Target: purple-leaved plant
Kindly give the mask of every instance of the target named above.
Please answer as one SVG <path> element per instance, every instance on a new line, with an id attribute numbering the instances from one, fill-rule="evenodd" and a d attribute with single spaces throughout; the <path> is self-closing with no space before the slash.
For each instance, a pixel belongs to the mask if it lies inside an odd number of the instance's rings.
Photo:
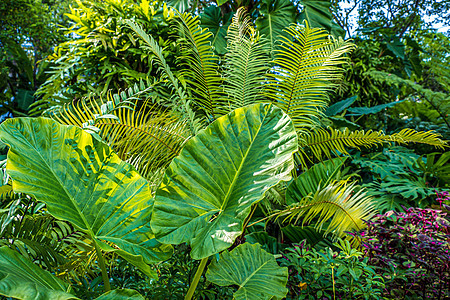
<path id="1" fill-rule="evenodd" d="M 367 228 L 360 234 L 365 255 L 369 258 L 369 264 L 378 267 L 377 272 L 386 278 L 386 296 L 398 298 L 413 297 L 436 299 L 450 299 L 450 222 L 446 219 L 447 215 L 441 211 L 432 209 L 408 208 L 402 213 L 391 211 L 377 216 L 371 220 L 366 222 Z"/>

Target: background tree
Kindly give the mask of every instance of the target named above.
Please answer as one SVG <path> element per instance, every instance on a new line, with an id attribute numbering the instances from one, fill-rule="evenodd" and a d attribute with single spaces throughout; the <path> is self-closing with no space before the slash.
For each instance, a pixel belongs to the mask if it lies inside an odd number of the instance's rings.
<path id="1" fill-rule="evenodd" d="M 0 114 L 21 115 L 27 113 L 30 104 L 36 100 L 35 92 L 48 76 L 49 63 L 41 61 L 51 54 L 55 45 L 66 41 L 66 37 L 59 30 L 59 26 L 66 24 L 67 19 L 64 14 L 72 2 L 56 0 L 47 1 L 37 0 L 29 0 L 11 1 L 7 0 L 0 3 L 0 85 L 1 94 L 0 99 L 1 103 Z"/>

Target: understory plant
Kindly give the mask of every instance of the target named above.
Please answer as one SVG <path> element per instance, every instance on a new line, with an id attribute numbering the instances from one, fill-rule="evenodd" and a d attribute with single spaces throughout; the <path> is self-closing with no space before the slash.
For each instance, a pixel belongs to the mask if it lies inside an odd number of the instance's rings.
<path id="1" fill-rule="evenodd" d="M 368 226 L 362 233 L 364 254 L 368 257 L 368 262 L 376 268 L 376 272 L 386 280 L 386 289 L 383 295 L 399 299 L 403 299 L 411 297 L 426 299 L 447 299 L 450 295 L 450 223 L 446 214 L 441 211 L 432 209 L 409 208 L 402 212 L 389 211 L 366 222 Z"/>
<path id="2" fill-rule="evenodd" d="M 322 250 L 316 250 L 304 241 L 299 244 L 294 244 L 292 248 L 288 248 L 279 260 L 281 265 L 289 268 L 289 293 L 287 299 L 383 299 L 382 295 L 385 288 L 384 278 L 377 274 L 371 266 L 367 257 L 363 257 L 363 253 L 352 247 L 349 242 L 341 239 L 333 245 L 333 249 L 328 247 Z"/>
<path id="3" fill-rule="evenodd" d="M 382 151 L 370 152 L 366 151 L 356 154 L 351 162 L 360 175 L 365 187 L 370 195 L 374 197 L 374 203 L 381 214 L 391 210 L 402 211 L 404 207 L 429 207 L 435 204 L 436 192 L 438 190 L 446 191 L 448 188 L 450 169 L 448 162 L 450 158 L 450 152 L 438 153 L 435 152 L 420 156 L 414 152 L 414 150 L 399 146 L 390 146 L 382 149 Z"/>

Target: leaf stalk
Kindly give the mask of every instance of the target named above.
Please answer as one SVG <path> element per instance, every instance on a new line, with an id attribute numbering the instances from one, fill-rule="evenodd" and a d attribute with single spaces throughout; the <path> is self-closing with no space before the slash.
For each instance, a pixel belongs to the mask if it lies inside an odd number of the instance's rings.
<path id="1" fill-rule="evenodd" d="M 111 290 L 111 288 L 105 264 L 101 249 L 99 247 L 96 241 L 94 239 L 93 241 L 94 243 L 97 256 L 97 260 L 98 260 L 102 275 L 102 277 L 104 284 L 105 292 L 107 292 Z"/>
<path id="2" fill-rule="evenodd" d="M 202 274 L 208 260 L 208 257 L 202 259 L 198 268 L 193 279 L 189 289 L 184 299 L 187 300 L 193 299 L 192 298 L 193 296 L 197 286 Z"/>

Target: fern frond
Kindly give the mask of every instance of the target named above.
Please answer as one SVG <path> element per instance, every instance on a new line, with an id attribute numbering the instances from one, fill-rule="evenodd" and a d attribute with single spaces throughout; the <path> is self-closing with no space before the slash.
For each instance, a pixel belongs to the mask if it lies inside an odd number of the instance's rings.
<path id="1" fill-rule="evenodd" d="M 332 154 L 337 155 L 343 154 L 349 155 L 345 147 L 361 149 L 361 147 L 369 148 L 373 146 L 380 145 L 386 143 L 395 142 L 400 144 L 415 143 L 421 143 L 431 145 L 442 149 L 448 144 L 439 138 L 442 136 L 431 131 L 425 132 L 418 132 L 412 129 L 404 129 L 397 133 L 387 135 L 380 131 L 374 131 L 370 130 L 366 131 L 351 131 L 347 129 L 341 131 L 337 129 L 330 128 L 327 130 L 323 129 L 319 129 L 309 134 L 303 134 L 298 137 L 301 141 L 299 154 L 304 162 L 307 156 L 306 151 L 308 149 L 312 152 L 313 156 L 320 160 L 325 156 L 330 159 Z"/>
<path id="2" fill-rule="evenodd" d="M 209 38 L 213 34 L 206 29 L 201 27 L 198 16 L 193 16 L 189 13 L 178 13 L 176 20 L 178 24 L 179 31 L 182 38 L 182 48 L 183 54 L 182 58 L 187 62 L 187 68 L 181 71 L 184 77 L 191 88 L 191 98 L 194 103 L 203 110 L 211 121 L 216 118 L 214 111 L 223 95 L 221 86 L 222 82 L 222 78 L 218 72 L 218 57 L 213 51 Z"/>
<path id="3" fill-rule="evenodd" d="M 196 113 L 192 110 L 188 96 L 182 85 L 177 77 L 176 78 L 167 63 L 163 54 L 163 50 L 155 40 L 149 35 L 137 24 L 130 21 L 125 21 L 145 43 L 142 47 L 150 51 L 155 56 L 157 64 L 163 80 L 165 79 L 169 85 L 169 87 L 173 93 L 169 101 L 172 105 L 173 109 L 183 112 L 184 116 L 188 119 L 191 132 L 193 136 L 200 130 L 202 126 L 200 121 L 196 119 Z"/>
<path id="4" fill-rule="evenodd" d="M 180 121 L 178 117 L 165 110 L 159 111 L 153 106 L 143 105 L 141 109 L 133 111 L 122 109 L 117 110 L 118 120 L 103 120 L 97 125 L 101 130 L 101 136 L 118 154 L 122 159 L 134 165 L 141 175 L 145 177 L 161 168 L 164 169 L 179 152 L 184 144 L 190 136 L 189 131 L 189 127 L 186 121 Z"/>
<path id="5" fill-rule="evenodd" d="M 262 200 L 258 203 L 260 208 L 263 210 L 264 214 L 268 215 L 272 214 L 274 210 L 278 207 L 286 205 L 286 201 L 285 197 L 287 186 L 286 182 L 281 182 L 268 190 L 267 191 Z"/>
<path id="6" fill-rule="evenodd" d="M 266 99 L 262 93 L 262 83 L 269 68 L 268 41 L 260 36 L 258 32 L 254 28 L 245 8 L 241 7 L 237 11 L 229 28 L 227 36 L 228 40 L 227 52 L 225 56 L 225 71 L 224 88 L 227 95 L 226 101 L 217 109 L 219 114 L 225 114 L 239 107 L 243 107 Z"/>
<path id="7" fill-rule="evenodd" d="M 331 37 L 323 29 L 311 28 L 305 20 L 304 25 L 292 25 L 286 29 L 287 36 L 282 36 L 280 49 L 275 51 L 274 67 L 270 75 L 271 79 L 265 93 L 272 101 L 289 115 L 298 131 L 305 130 L 316 127 L 318 119 L 323 113 L 329 99 L 327 93 L 336 86 L 336 82 L 343 77 L 343 69 L 339 66 L 349 61 L 344 55 L 355 49 L 352 43 Z"/>
<path id="8" fill-rule="evenodd" d="M 339 157 L 333 159 L 324 161 L 316 164 L 298 176 L 296 180 L 290 184 L 289 188 L 286 192 L 286 200 L 288 205 L 292 204 L 297 201 L 296 197 L 305 197 L 316 192 L 319 187 L 328 185 L 332 181 L 345 179 L 342 175 L 341 169 L 347 157 L 343 158 Z"/>
<path id="9" fill-rule="evenodd" d="M 297 223 L 301 221 L 302 225 L 309 224 L 315 224 L 315 227 L 321 229 L 326 225 L 326 233 L 332 233 L 340 236 L 344 236 L 345 231 L 361 230 L 365 226 L 363 220 L 369 218 L 375 211 L 372 199 L 362 190 L 356 191 L 355 183 L 348 184 L 343 180 L 338 182 L 333 182 L 323 188 L 318 188 L 314 195 L 305 197 L 292 205 L 287 209 L 279 214 L 279 218 L 283 218 L 283 222 Z"/>
<path id="10" fill-rule="evenodd" d="M 56 220 L 48 214 L 40 215 L 23 215 L 17 218 L 17 213 L 13 215 L 9 214 L 11 219 L 9 220 L 1 220 L 4 222 L 9 221 L 2 229 L 0 241 L 0 246 L 6 245 L 17 250 L 26 257 L 48 269 L 52 269 L 66 262 L 65 254 L 68 249 L 78 242 L 84 234 L 75 230 L 67 224 Z"/>
<path id="11" fill-rule="evenodd" d="M 139 109 L 130 109 L 126 107 L 119 107 L 111 112 L 113 117 L 97 119 L 95 126 L 99 129 L 98 136 L 111 146 L 121 159 L 130 163 L 145 177 L 161 168 L 165 168 L 178 153 L 187 139 L 191 136 L 187 120 L 180 119 L 177 114 L 155 104 L 149 104 L 147 100 Z M 63 124 L 81 126 L 101 112 L 102 102 L 98 103 L 92 99 L 81 101 L 65 105 L 54 118 Z M 133 100 L 136 104 L 139 100 Z"/>

